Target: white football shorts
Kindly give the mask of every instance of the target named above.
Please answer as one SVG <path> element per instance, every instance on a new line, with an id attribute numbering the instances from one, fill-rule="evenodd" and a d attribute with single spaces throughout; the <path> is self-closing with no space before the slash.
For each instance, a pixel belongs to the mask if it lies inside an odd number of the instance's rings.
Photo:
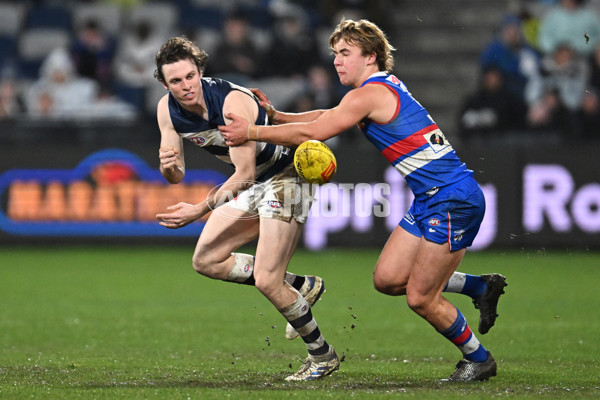
<path id="1" fill-rule="evenodd" d="M 305 223 L 307 219 L 312 204 L 314 200 L 314 196 L 316 185 L 304 182 L 297 174 L 297 173 L 292 163 L 271 178 L 263 182 L 258 182 L 226 204 L 231 207 L 264 218 L 272 218 L 284 221 L 289 221 L 293 218 L 300 223 Z"/>

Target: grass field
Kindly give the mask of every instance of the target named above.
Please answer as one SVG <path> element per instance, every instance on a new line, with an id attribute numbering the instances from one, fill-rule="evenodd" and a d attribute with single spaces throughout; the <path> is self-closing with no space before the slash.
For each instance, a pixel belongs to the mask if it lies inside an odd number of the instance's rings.
<path id="1" fill-rule="evenodd" d="M 597 291 L 600 280 L 600 253 L 540 252 L 535 251 L 468 253 L 459 270 L 470 273 L 499 272 L 506 275 L 509 285 L 500 303 L 497 324 L 488 334 L 477 337 L 493 353 L 499 365 L 498 376 L 485 383 L 440 383 L 440 379 L 450 375 L 461 353 L 407 308 L 404 299 L 383 296 L 372 289 L 371 277 L 378 250 L 330 250 L 318 253 L 297 251 L 289 270 L 299 273 L 315 273 L 325 277 L 327 292 L 313 311 L 324 335 L 343 358 L 340 371 L 328 378 L 312 383 L 286 383 L 283 378 L 296 370 L 307 353 L 301 340 L 288 341 L 283 337 L 285 321 L 254 288 L 211 280 L 198 275 L 191 269 L 191 247 L 98 247 L 18 248 L 0 247 L 0 399 L 240 399 L 347 399 L 412 397 L 420 399 L 519 398 L 600 398 L 600 298 Z M 448 293 L 448 298 L 461 309 L 474 329 L 479 315 L 467 297 Z"/>

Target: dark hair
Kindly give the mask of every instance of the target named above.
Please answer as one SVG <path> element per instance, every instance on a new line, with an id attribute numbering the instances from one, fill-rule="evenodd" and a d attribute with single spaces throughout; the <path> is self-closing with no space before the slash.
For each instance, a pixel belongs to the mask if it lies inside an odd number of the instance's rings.
<path id="1" fill-rule="evenodd" d="M 154 73 L 154 77 L 164 84 L 164 76 L 162 70 L 163 65 L 177 62 L 183 60 L 190 60 L 196 65 L 201 73 L 203 72 L 208 58 L 208 54 L 202 50 L 193 42 L 184 36 L 178 36 L 170 39 L 162 45 L 155 58 L 156 69 Z"/>
<path id="2" fill-rule="evenodd" d="M 342 39 L 351 44 L 356 45 L 362 49 L 362 55 L 375 54 L 378 67 L 380 71 L 392 72 L 394 61 L 392 54 L 395 49 L 388 41 L 382 30 L 375 24 L 367 20 L 362 19 L 358 21 L 354 21 L 349 19 L 342 19 L 329 38 L 329 47 L 333 49 L 336 44 Z"/>

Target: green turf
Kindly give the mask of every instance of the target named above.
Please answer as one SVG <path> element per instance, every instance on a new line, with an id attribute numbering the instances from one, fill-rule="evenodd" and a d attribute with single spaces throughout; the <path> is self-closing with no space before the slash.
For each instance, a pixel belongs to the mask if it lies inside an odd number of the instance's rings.
<path id="1" fill-rule="evenodd" d="M 477 335 L 482 343 L 491 350 L 499 364 L 499 375 L 484 383 L 441 384 L 440 379 L 449 376 L 460 356 L 459 351 L 407 308 L 403 299 L 376 294 L 371 283 L 372 269 L 379 253 L 375 250 L 332 250 L 316 253 L 298 251 L 289 270 L 300 273 L 317 273 L 326 279 L 327 292 L 313 311 L 323 333 L 344 360 L 338 373 L 319 381 L 306 384 L 286 383 L 283 378 L 297 369 L 305 355 L 305 347 L 299 339 L 291 342 L 282 337 L 285 325 L 281 316 L 254 288 L 211 280 L 197 275 L 191 268 L 192 247 L 136 247 L 16 248 L 0 247 L 0 398 L 95 399 L 272 399 L 423 398 L 457 399 L 474 398 L 600 398 L 600 303 L 597 286 L 600 281 L 600 253 L 541 252 L 537 251 L 468 253 L 459 270 L 471 273 L 498 272 L 506 274 L 509 284 L 499 306 L 500 318 L 488 335 Z M 469 299 L 451 293 L 447 297 L 458 306 L 475 330 L 478 316 Z"/>

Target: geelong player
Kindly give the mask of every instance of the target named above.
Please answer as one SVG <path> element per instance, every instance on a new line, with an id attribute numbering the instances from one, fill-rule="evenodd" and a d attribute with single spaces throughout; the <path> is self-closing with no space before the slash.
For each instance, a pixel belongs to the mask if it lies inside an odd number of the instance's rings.
<path id="1" fill-rule="evenodd" d="M 164 43 L 156 56 L 156 77 L 169 92 L 158 102 L 157 115 L 161 136 L 159 155 L 161 173 L 169 183 L 176 184 L 183 180 L 185 172 L 182 138 L 188 139 L 201 148 L 234 167 L 234 172 L 223 185 L 213 191 L 204 202 L 196 204 L 179 203 L 168 208 L 170 212 L 156 215 L 162 226 L 175 229 L 185 226 L 212 211 L 197 243 L 193 257 L 193 266 L 197 272 L 211 278 L 255 286 L 278 310 L 292 326 L 293 337 L 299 334 L 307 345 L 309 355 L 298 372 L 285 380 L 312 380 L 328 375 L 339 368 L 339 361 L 335 351 L 325 340 L 312 316 L 311 307 L 319 298 L 324 290 L 322 279 L 314 276 L 297 276 L 286 271 L 309 211 L 311 199 L 306 193 L 289 194 L 283 191 L 298 189 L 299 178 L 293 166 L 293 151 L 285 147 L 264 143 L 249 143 L 230 149 L 216 127 L 231 122 L 222 115 L 234 112 L 260 126 L 268 121 L 264 110 L 250 91 L 226 81 L 202 76 L 208 55 L 185 37 L 175 37 Z M 234 251 L 239 247 L 258 238 L 256 257 Z M 284 204 L 291 199 L 301 199 L 299 204 Z"/>
<path id="2" fill-rule="evenodd" d="M 442 335 L 457 346 L 464 356 L 449 379 L 455 381 L 485 380 L 496 375 L 497 364 L 491 354 L 478 340 L 459 310 L 442 296 L 443 291 L 462 293 L 471 296 L 481 312 L 479 330 L 483 335 L 495 324 L 497 303 L 506 283 L 504 277 L 498 274 L 475 276 L 455 272 L 465 253 L 467 247 L 471 245 L 479 229 L 485 210 L 484 196 L 471 171 L 460 161 L 451 145 L 423 107 L 414 99 L 400 80 L 388 72 L 393 68 L 392 47 L 381 30 L 369 21 L 342 20 L 330 37 L 329 44 L 335 56 L 334 65 L 342 84 L 354 87 L 335 108 L 296 114 L 275 111 L 263 94 L 259 93 L 272 121 L 280 125 L 265 127 L 247 123 L 251 119 L 230 115 L 234 123 L 219 127 L 229 145 L 244 145 L 249 140 L 257 140 L 291 147 L 310 139 L 324 141 L 358 124 L 363 133 L 406 180 L 415 197 L 413 204 L 389 238 L 382 251 L 374 272 L 374 286 L 380 292 L 394 296 L 405 295 L 409 307 L 428 322 Z"/>

